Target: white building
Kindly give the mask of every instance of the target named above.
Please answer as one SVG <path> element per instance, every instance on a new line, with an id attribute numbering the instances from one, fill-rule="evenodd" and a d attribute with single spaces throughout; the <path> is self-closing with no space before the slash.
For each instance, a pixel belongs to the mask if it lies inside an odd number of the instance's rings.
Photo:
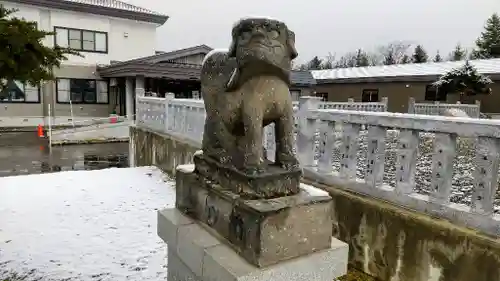
<path id="1" fill-rule="evenodd" d="M 155 55 L 156 29 L 167 21 L 168 16 L 115 0 L 7 0 L 0 3 L 7 8 L 14 8 L 18 10 L 13 16 L 36 22 L 39 29 L 57 32 L 56 36 L 46 36 L 44 43 L 48 46 L 60 45 L 78 50 L 82 56 L 68 56 L 69 60 L 63 62 L 61 68 L 55 70 L 57 81 L 47 83 L 38 90 L 13 82 L 10 89 L 0 94 L 0 101 L 3 105 L 0 109 L 0 127 L 13 125 L 28 126 L 42 124 L 49 114 L 49 104 L 56 123 L 67 122 L 73 115 L 75 119 L 84 119 L 107 116 L 114 109 L 116 100 L 110 93 L 109 80 L 100 76 L 97 70 L 97 65 L 108 65 L 113 61 L 122 61 Z M 72 109 L 69 104 L 70 94 L 72 98 Z"/>
<path id="2" fill-rule="evenodd" d="M 37 22 L 39 28 L 48 31 L 54 31 L 57 35 L 45 37 L 45 45 L 50 46 L 59 45 L 78 50 L 83 57 L 69 55 L 69 60 L 63 62 L 61 68 L 53 70 L 58 80 L 44 83 L 39 90 L 12 81 L 8 90 L 0 93 L 0 127 L 29 127 L 47 123 L 50 115 L 54 124 L 69 124 L 73 121 L 80 121 L 106 117 L 113 112 L 133 118 L 135 110 L 135 96 L 154 91 L 161 97 L 167 92 L 173 92 L 179 97 L 190 97 L 200 90 L 199 74 L 203 57 L 213 49 L 204 45 L 168 52 L 155 52 L 156 29 L 167 21 L 168 16 L 116 0 L 0 0 L 5 7 L 18 9 L 14 16 Z M 314 80 L 309 72 L 293 72 L 291 76 L 293 94 L 299 95 L 309 91 Z"/>

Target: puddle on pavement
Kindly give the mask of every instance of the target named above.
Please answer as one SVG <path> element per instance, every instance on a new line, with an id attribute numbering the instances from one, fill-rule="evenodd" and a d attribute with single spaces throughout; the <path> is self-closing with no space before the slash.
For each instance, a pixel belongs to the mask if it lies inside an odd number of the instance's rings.
<path id="1" fill-rule="evenodd" d="M 60 171 L 83 170 L 90 170 L 103 169 L 113 167 L 128 167 L 128 143 L 118 143 L 52 146 L 52 154 L 46 142 L 47 141 L 37 138 L 33 132 L 24 133 L 0 133 L 0 177 L 16 175 L 36 174 Z"/>

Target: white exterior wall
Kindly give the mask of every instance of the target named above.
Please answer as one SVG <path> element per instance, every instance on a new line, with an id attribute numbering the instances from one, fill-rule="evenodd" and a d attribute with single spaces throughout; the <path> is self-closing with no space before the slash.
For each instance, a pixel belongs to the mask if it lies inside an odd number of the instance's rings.
<path id="1" fill-rule="evenodd" d="M 131 20 L 108 17 L 108 16 L 97 15 L 45 8 L 28 5 L 9 3 L 11 2 L 0 1 L 7 8 L 15 8 L 20 10 L 13 15 L 19 17 L 23 17 L 28 20 L 37 22 L 40 29 L 50 31 L 54 31 L 55 26 L 105 32 L 108 34 L 108 54 L 80 52 L 85 57 L 70 56 L 68 61 L 63 62 L 63 64 L 77 65 L 80 64 L 92 65 L 101 64 L 109 64 L 111 60 L 122 61 L 146 56 L 155 55 L 156 33 L 157 24 L 148 23 Z M 48 36 L 45 40 L 46 46 L 53 46 L 54 42 L 53 36 Z"/>
<path id="2" fill-rule="evenodd" d="M 0 1 L 8 9 L 14 8 L 18 10 L 13 16 L 37 22 L 39 29 L 53 32 L 55 27 L 72 28 L 103 32 L 107 33 L 108 53 L 98 53 L 78 51 L 85 57 L 73 56 L 68 56 L 68 60 L 62 62 L 62 67 L 55 72 L 56 77 L 90 79 L 101 79 L 96 72 L 97 64 L 110 64 L 111 60 L 122 61 L 148 56 L 155 54 L 156 30 L 157 24 L 142 22 L 99 15 L 60 10 L 8 2 Z M 0 127 L 31 127 L 41 124 L 47 124 L 48 120 L 49 104 L 51 109 L 52 124 L 68 123 L 71 119 L 77 122 L 94 118 L 100 118 L 108 116 L 114 106 L 111 95 L 109 104 L 83 104 L 73 105 L 57 103 L 55 82 L 50 82 L 42 88 L 40 103 L 29 104 L 25 103 L 0 103 Z M 54 47 L 54 36 L 48 36 L 43 40 L 46 46 Z"/>

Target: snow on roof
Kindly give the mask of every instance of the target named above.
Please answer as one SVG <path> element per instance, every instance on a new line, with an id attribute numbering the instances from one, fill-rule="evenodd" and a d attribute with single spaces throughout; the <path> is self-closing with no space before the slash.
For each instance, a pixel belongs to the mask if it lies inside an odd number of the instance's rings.
<path id="1" fill-rule="evenodd" d="M 140 7 L 126 3 L 122 1 L 116 0 L 64 0 L 64 1 L 68 2 L 84 4 L 89 5 L 115 9 L 127 11 L 147 14 L 164 16 L 163 14 L 159 13 Z"/>
<path id="2" fill-rule="evenodd" d="M 413 76 L 442 75 L 453 69 L 464 65 L 466 61 L 448 61 L 446 62 L 436 62 L 413 64 L 402 64 L 382 66 L 359 67 L 322 70 L 317 70 L 311 71 L 314 79 L 319 80 L 351 79 L 360 78 L 392 77 Z M 500 74 L 500 59 L 486 59 L 484 60 L 469 60 L 470 64 L 474 66 L 480 74 Z"/>

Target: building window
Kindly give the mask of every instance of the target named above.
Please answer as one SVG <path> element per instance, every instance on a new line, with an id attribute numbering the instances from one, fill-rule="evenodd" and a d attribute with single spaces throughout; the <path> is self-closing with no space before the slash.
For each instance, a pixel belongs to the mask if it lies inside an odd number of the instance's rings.
<path id="1" fill-rule="evenodd" d="M 426 87 L 425 96 L 425 100 L 428 101 L 444 101 L 444 103 L 447 99 L 447 95 L 446 91 L 442 90 L 440 90 L 432 85 L 427 85 Z"/>
<path id="2" fill-rule="evenodd" d="M 379 93 L 378 89 L 364 89 L 362 93 L 362 102 L 378 102 L 379 100 Z"/>
<path id="3" fill-rule="evenodd" d="M 57 103 L 68 103 L 85 104 L 109 104 L 109 96 L 108 91 L 109 89 L 107 81 L 100 80 L 82 79 L 57 79 Z"/>
<path id="4" fill-rule="evenodd" d="M 0 93 L 0 103 L 40 103 L 40 87 L 34 87 L 29 84 L 24 84 L 18 81 L 9 81 L 4 89 Z"/>
<path id="5" fill-rule="evenodd" d="M 292 101 L 299 101 L 299 99 L 301 91 L 299 90 L 290 90 L 290 94 L 291 94 Z"/>
<path id="6" fill-rule="evenodd" d="M 84 30 L 78 29 L 74 29 L 59 27 L 55 27 L 55 45 L 62 47 L 68 47 L 72 49 L 78 51 L 91 52 L 108 53 L 108 42 L 107 33 L 103 32 Z"/>
<path id="7" fill-rule="evenodd" d="M 317 93 L 315 94 L 317 97 L 321 97 L 321 100 L 324 102 L 328 101 L 328 93 Z"/>

